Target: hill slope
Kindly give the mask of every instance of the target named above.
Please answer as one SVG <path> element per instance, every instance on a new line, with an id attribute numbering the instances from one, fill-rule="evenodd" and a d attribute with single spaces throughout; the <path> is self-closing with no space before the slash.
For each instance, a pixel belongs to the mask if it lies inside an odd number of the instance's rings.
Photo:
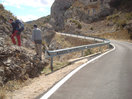
<path id="1" fill-rule="evenodd" d="M 56 31 L 60 31 L 77 34 L 89 34 L 106 33 L 110 33 L 115 32 L 122 29 L 127 29 L 131 36 L 131 27 L 132 21 L 131 23 L 132 17 L 132 6 L 131 8 L 132 1 L 130 0 L 64 0 L 55 0 L 54 4 L 52 6 L 51 10 L 51 14 L 52 24 Z M 126 35 L 128 35 L 127 33 Z M 58 6 L 59 5 L 61 6 Z"/>

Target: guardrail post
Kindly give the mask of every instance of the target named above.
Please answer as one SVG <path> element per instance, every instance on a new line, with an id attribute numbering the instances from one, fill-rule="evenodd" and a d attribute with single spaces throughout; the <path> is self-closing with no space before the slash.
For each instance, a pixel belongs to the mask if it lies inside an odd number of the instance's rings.
<path id="1" fill-rule="evenodd" d="M 51 57 L 51 70 L 53 73 L 53 57 Z"/>
<path id="2" fill-rule="evenodd" d="M 106 45 L 108 46 L 108 49 L 110 49 L 110 44 Z"/>
<path id="3" fill-rule="evenodd" d="M 84 51 L 82 49 L 81 54 L 82 57 L 84 55 Z"/>
<path id="4" fill-rule="evenodd" d="M 102 52 L 102 49 L 100 45 L 99 52 L 103 53 Z"/>

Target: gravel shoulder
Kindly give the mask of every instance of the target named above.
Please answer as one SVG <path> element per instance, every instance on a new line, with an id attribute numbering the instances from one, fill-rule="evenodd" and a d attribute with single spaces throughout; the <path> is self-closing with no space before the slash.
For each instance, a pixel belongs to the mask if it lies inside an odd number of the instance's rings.
<path id="1" fill-rule="evenodd" d="M 84 59 L 79 61 L 78 61 L 70 65 L 55 72 L 51 74 L 47 75 L 41 74 L 43 75 L 41 75 L 37 78 L 32 79 L 29 85 L 26 86 L 20 89 L 13 92 L 12 94 L 12 98 L 15 99 L 33 99 L 42 94 L 48 90 L 50 88 L 56 83 L 64 77 L 73 70 L 78 67 L 82 64 L 84 64 L 87 60 L 88 62 L 88 59 Z"/>

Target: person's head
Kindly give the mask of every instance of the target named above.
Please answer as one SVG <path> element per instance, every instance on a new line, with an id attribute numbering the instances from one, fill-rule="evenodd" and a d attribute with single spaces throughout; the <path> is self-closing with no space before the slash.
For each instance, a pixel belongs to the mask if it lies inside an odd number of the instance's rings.
<path id="1" fill-rule="evenodd" d="M 13 21 L 13 19 L 9 19 L 9 23 L 12 23 Z"/>
<path id="2" fill-rule="evenodd" d="M 38 25 L 34 24 L 34 28 L 37 28 L 37 26 Z"/>

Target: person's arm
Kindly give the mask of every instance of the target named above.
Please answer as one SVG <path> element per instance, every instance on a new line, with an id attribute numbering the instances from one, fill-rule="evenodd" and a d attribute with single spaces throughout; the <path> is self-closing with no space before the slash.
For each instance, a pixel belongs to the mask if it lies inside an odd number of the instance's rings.
<path id="1" fill-rule="evenodd" d="M 15 23 L 14 22 L 10 25 L 12 25 L 12 35 L 15 31 Z"/>
<path id="2" fill-rule="evenodd" d="M 35 37 L 34 33 L 34 29 L 32 32 L 32 40 L 34 43 L 34 37 L 35 39 L 34 35 Z"/>
<path id="3" fill-rule="evenodd" d="M 40 29 L 40 33 L 41 39 L 42 41 L 42 31 Z"/>

